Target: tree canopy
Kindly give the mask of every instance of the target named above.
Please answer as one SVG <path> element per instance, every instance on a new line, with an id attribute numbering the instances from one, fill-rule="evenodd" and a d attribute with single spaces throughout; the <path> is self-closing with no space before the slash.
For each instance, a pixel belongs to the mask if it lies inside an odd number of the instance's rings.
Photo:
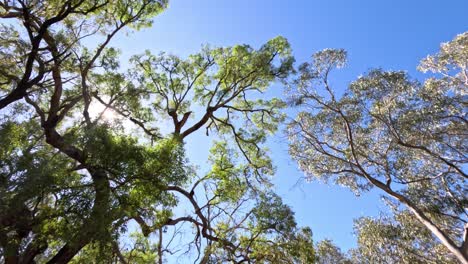
<path id="1" fill-rule="evenodd" d="M 293 213 L 271 189 L 270 177 L 274 172 L 271 160 L 262 145 L 269 133 L 275 132 L 284 115 L 280 111 L 286 104 L 279 99 L 259 98 L 274 82 L 285 80 L 294 69 L 289 43 L 282 37 L 274 38 L 257 49 L 247 45 L 218 48 L 206 47 L 199 53 L 183 58 L 168 54 L 153 55 L 149 52 L 132 57 L 129 71 L 120 69 L 118 49 L 109 46 L 114 35 L 125 28 L 138 29 L 151 25 L 153 17 L 165 8 L 166 1 L 79 1 L 17 1 L 1 3 L 1 18 L 9 21 L 2 24 L 0 109 L 2 116 L 0 126 L 0 207 L 0 258 L 7 263 L 81 263 L 85 262 L 162 263 L 166 256 L 185 252 L 201 263 L 225 262 L 292 263 L 311 262 L 314 257 L 311 229 L 297 227 Z M 210 154 L 211 169 L 205 173 L 196 169 L 185 156 L 185 144 L 191 134 L 202 129 L 208 134 L 217 135 Z M 173 124 L 172 128 L 161 131 L 160 126 L 165 120 Z M 104 40 L 93 48 L 87 38 Z M 181 204 L 192 209 L 184 213 L 176 208 Z"/>
<path id="2" fill-rule="evenodd" d="M 468 67 L 468 33 L 459 34 L 453 41 L 442 44 L 440 52 L 422 60 L 419 69 L 430 74 L 423 83 L 413 79 L 405 72 L 376 69 L 357 79 L 342 93 L 337 93 L 329 83 L 330 71 L 346 65 L 346 50 L 327 49 L 314 54 L 311 62 L 295 68 L 290 43 L 280 35 L 258 47 L 242 44 L 225 47 L 204 46 L 199 52 L 186 57 L 165 53 L 153 54 L 149 51 L 134 55 L 123 68 L 119 49 L 111 45 L 118 32 L 130 33 L 152 25 L 153 19 L 168 6 L 166 0 L 42 0 L 0 1 L 0 220 L 0 262 L 11 263 L 163 263 L 182 255 L 196 263 L 443 263 L 468 262 L 468 240 L 466 152 Z M 390 210 L 379 218 L 363 217 L 355 221 L 358 247 L 344 253 L 328 239 L 314 243 L 311 228 L 297 225 L 292 209 L 275 193 L 271 179 L 276 171 L 265 140 L 286 122 L 290 143 L 290 153 L 307 177 L 333 181 L 359 193 L 375 188 L 382 191 Z M 205 134 L 212 139 L 207 168 L 201 169 L 187 155 L 187 144 L 197 134 Z M 287 122 L 287 101 L 270 96 L 275 84 L 289 87 L 290 102 L 301 110 L 295 119 Z"/>
<path id="3" fill-rule="evenodd" d="M 294 83 L 292 98 L 296 104 L 305 107 L 289 125 L 290 153 L 308 177 L 329 180 L 348 187 L 358 193 L 374 188 L 382 190 L 396 216 L 407 210 L 462 263 L 468 262 L 468 236 L 466 153 L 468 124 L 466 92 L 468 88 L 468 33 L 462 33 L 450 42 L 442 44 L 440 52 L 422 59 L 419 70 L 434 73 L 422 83 L 412 79 L 403 71 L 372 70 L 352 83 L 342 95 L 337 94 L 330 85 L 329 74 L 335 68 L 343 67 L 346 63 L 346 52 L 342 50 L 325 50 L 314 54 L 312 63 L 306 63 L 300 66 L 300 74 Z M 371 225 L 375 227 L 380 223 L 373 221 Z M 364 227 L 362 235 L 369 232 Z"/>

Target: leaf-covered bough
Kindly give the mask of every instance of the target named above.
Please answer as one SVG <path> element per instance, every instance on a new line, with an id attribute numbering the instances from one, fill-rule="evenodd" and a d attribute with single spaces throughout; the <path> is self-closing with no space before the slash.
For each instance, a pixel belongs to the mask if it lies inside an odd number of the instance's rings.
<path id="1" fill-rule="evenodd" d="M 419 221 L 415 218 L 411 212 L 406 209 L 392 216 L 381 216 L 377 218 L 364 217 L 360 218 L 355 221 L 355 232 L 357 236 L 358 247 L 349 252 L 354 263 L 402 263 L 406 264 L 415 263 L 425 263 L 429 264 L 446 263 L 459 263 L 456 259 L 445 246 L 435 239 L 432 233 Z"/>
<path id="2" fill-rule="evenodd" d="M 405 72 L 374 70 L 354 81 L 341 96 L 330 85 L 329 74 L 333 69 L 343 67 L 346 61 L 346 52 L 342 50 L 325 50 L 314 54 L 312 63 L 303 64 L 300 68 L 300 74 L 293 85 L 292 98 L 303 109 L 289 125 L 290 153 L 308 177 L 333 181 L 359 192 L 375 187 L 383 191 L 396 214 L 405 208 L 436 238 L 462 263 L 468 263 L 467 167 L 468 125 L 467 119 L 468 63 L 468 32 L 457 36 L 450 42 L 442 44 L 439 52 L 422 60 L 419 70 L 432 73 L 423 83 L 411 79 Z"/>
<path id="3" fill-rule="evenodd" d="M 292 71 L 293 60 L 288 42 L 280 37 L 272 39 L 258 49 L 245 45 L 222 48 L 204 48 L 201 52 L 184 59 L 171 55 L 146 53 L 132 58 L 128 72 L 119 68 L 118 49 L 109 46 L 117 32 L 151 26 L 153 17 L 166 8 L 166 1 L 147 0 L 127 1 L 76 0 L 62 1 L 24 1 L 0 1 L 1 32 L 0 37 L 0 187 L 0 261 L 7 263 L 162 263 L 166 256 L 187 255 L 196 262 L 298 263 L 311 262 L 314 257 L 311 230 L 298 228 L 291 210 L 270 189 L 269 177 L 275 172 L 266 150 L 262 146 L 268 133 L 273 133 L 284 117 L 280 110 L 286 105 L 279 99 L 257 99 L 274 83 L 285 79 Z M 210 153 L 211 168 L 205 173 L 194 169 L 185 155 L 185 143 L 198 130 L 217 138 Z"/>

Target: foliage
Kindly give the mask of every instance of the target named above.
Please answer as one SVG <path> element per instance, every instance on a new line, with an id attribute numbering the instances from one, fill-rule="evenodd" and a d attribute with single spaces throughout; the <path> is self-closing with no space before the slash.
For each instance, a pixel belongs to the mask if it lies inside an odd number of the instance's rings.
<path id="1" fill-rule="evenodd" d="M 201 51 L 186 58 L 164 53 L 155 55 L 148 51 L 131 57 L 129 70 L 120 69 L 119 50 L 110 46 L 117 33 L 151 26 L 154 17 L 168 5 L 164 0 L 110 1 L 91 0 L 4 1 L 0 2 L 0 165 L 0 261 L 7 263 L 162 263 L 171 257 L 185 256 L 201 263 L 302 263 L 399 262 L 406 263 L 467 261 L 466 166 L 466 105 L 468 46 L 468 32 L 441 46 L 440 53 L 423 59 L 419 69 L 432 74 L 423 84 L 413 80 L 405 72 L 374 70 L 352 83 L 342 96 L 336 95 L 328 81 L 330 71 L 346 66 L 345 50 L 324 50 L 314 55 L 312 62 L 299 66 L 299 76 L 292 85 L 292 102 L 305 108 L 289 126 L 290 152 L 306 175 L 348 186 L 357 193 L 376 187 L 383 191 L 394 215 L 378 219 L 362 218 L 356 222 L 359 246 L 347 256 L 328 240 L 313 244 L 311 229 L 298 227 L 292 210 L 272 191 L 270 178 L 274 173 L 274 167 L 264 143 L 284 120 L 286 102 L 266 96 L 274 83 L 285 83 L 294 71 L 291 47 L 284 37 L 275 37 L 256 49 L 246 44 L 229 47 L 203 47 Z M 213 138 L 207 171 L 196 168 L 185 155 L 188 141 L 202 132 Z"/>
<path id="2" fill-rule="evenodd" d="M 327 239 L 320 241 L 316 244 L 317 258 L 317 264 L 348 264 L 353 263 L 348 258 L 341 250 L 341 249 L 334 244 L 331 240 Z M 355 262 L 358 263 L 362 263 L 359 261 Z"/>
<path id="3" fill-rule="evenodd" d="M 355 262 L 364 263 L 458 263 L 446 248 L 435 239 L 431 232 L 413 217 L 409 211 L 404 211 L 397 214 L 392 218 L 383 216 L 377 219 L 363 217 L 355 221 L 355 229 L 358 239 L 358 247 L 352 251 L 353 258 Z"/>
<path id="4" fill-rule="evenodd" d="M 423 60 L 419 69 L 435 73 L 422 84 L 411 79 L 405 72 L 374 70 L 354 81 L 342 95 L 338 96 L 331 87 L 328 78 L 330 71 L 345 64 L 346 53 L 342 50 L 325 50 L 314 55 L 313 62 L 300 67 L 301 74 L 295 82 L 296 88 L 292 92 L 293 101 L 305 107 L 289 125 L 290 153 L 308 177 L 321 179 L 347 186 L 357 193 L 376 187 L 394 200 L 389 200 L 397 216 L 404 206 L 453 254 L 462 262 L 468 261 L 468 240 L 462 235 L 467 227 L 466 201 L 466 148 L 467 144 L 466 93 L 468 86 L 467 68 L 468 56 L 468 33 L 462 33 L 450 42 L 442 45 L 439 53 Z"/>
<path id="5" fill-rule="evenodd" d="M 273 83 L 283 81 L 293 72 L 291 50 L 288 41 L 281 37 L 274 38 L 257 49 L 247 45 L 218 48 L 204 47 L 201 52 L 184 58 L 166 54 L 153 55 L 149 52 L 132 57 L 129 71 L 120 70 L 119 50 L 109 46 L 115 35 L 126 28 L 136 30 L 152 25 L 152 18 L 166 7 L 166 1 L 144 0 L 133 1 L 121 0 L 115 1 L 85 0 L 51 1 L 1 1 L 0 6 L 1 27 L 0 46 L 0 173 L 0 260 L 6 263 L 162 263 L 170 255 L 185 255 L 201 262 L 231 261 L 303 263 L 314 259 L 311 229 L 297 227 L 293 212 L 270 189 L 274 167 L 263 144 L 268 134 L 275 132 L 284 115 L 280 111 L 286 104 L 279 99 L 262 96 Z M 192 134 L 203 129 L 216 138 L 209 159 L 212 168 L 206 172 L 196 169 L 185 156 L 186 144 Z M 172 127 L 165 126 L 163 122 L 170 122 Z"/>

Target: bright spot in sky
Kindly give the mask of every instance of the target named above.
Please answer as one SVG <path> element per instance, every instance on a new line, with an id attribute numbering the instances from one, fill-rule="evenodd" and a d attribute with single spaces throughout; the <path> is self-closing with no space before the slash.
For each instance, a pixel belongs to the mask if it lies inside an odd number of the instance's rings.
<path id="1" fill-rule="evenodd" d="M 108 121 L 112 121 L 116 119 L 117 117 L 117 116 L 116 112 L 110 109 L 107 109 L 103 112 L 102 117 L 103 119 Z"/>
<path id="2" fill-rule="evenodd" d="M 102 120 L 107 122 L 111 122 L 115 121 L 118 117 L 118 114 L 113 110 L 109 108 L 105 108 L 107 107 L 94 99 L 89 106 L 89 109 L 88 109 L 90 117 L 93 119 L 97 119 L 98 118 Z"/>

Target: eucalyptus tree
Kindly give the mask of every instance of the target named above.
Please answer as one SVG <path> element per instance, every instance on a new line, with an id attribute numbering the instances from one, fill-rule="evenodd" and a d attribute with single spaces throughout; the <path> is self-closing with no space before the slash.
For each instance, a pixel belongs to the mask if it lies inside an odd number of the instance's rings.
<path id="1" fill-rule="evenodd" d="M 320 264 L 349 264 L 353 263 L 339 247 L 334 244 L 332 240 L 328 239 L 324 239 L 315 244 L 316 254 L 317 259 L 315 263 Z M 359 261 L 355 263 L 360 263 Z"/>
<path id="2" fill-rule="evenodd" d="M 449 264 L 458 262 L 454 255 L 443 245 L 435 239 L 430 231 L 413 216 L 411 212 L 406 209 L 392 216 L 383 214 L 378 217 L 362 217 L 355 220 L 354 225 L 354 233 L 357 239 L 357 246 L 347 251 L 349 252 L 344 252 L 329 239 L 321 240 L 315 244 L 315 263 L 322 264 L 343 263 L 369 264 L 374 263 L 425 263 L 429 264 L 444 263 Z"/>
<path id="3" fill-rule="evenodd" d="M 382 216 L 378 218 L 363 217 L 356 220 L 354 229 L 357 236 L 358 247 L 350 251 L 354 263 L 434 263 L 457 263 L 456 259 L 447 248 L 434 239 L 432 233 L 423 225 L 412 216 L 411 212 L 407 211 L 403 211 L 393 216 Z"/>
<path id="4" fill-rule="evenodd" d="M 343 67 L 346 62 L 346 52 L 342 50 L 325 50 L 313 55 L 313 62 L 302 65 L 292 93 L 294 101 L 304 108 L 289 125 L 290 153 L 308 177 L 332 181 L 347 186 L 357 193 L 378 187 L 393 204 L 392 208 L 396 213 L 405 208 L 462 263 L 468 263 L 467 172 L 466 174 L 468 124 L 467 120 L 468 60 L 468 32 L 457 36 L 450 42 L 442 44 L 439 52 L 422 60 L 419 69 L 432 74 L 422 83 L 412 79 L 403 71 L 373 70 L 356 80 L 341 95 L 333 89 L 329 81 L 329 74 L 335 68 Z"/>
<path id="5" fill-rule="evenodd" d="M 269 133 L 273 133 L 284 117 L 279 110 L 286 105 L 279 99 L 256 99 L 275 82 L 283 80 L 291 73 L 293 60 L 288 42 L 280 37 L 272 39 L 258 49 L 245 45 L 222 48 L 207 48 L 185 59 L 165 54 L 153 55 L 149 52 L 133 57 L 128 72 L 119 68 L 118 49 L 109 46 L 116 33 L 125 29 L 138 29 L 151 25 L 153 17 L 166 7 L 166 1 L 142 0 L 95 1 L 78 0 L 74 1 L 1 1 L 0 14 L 2 20 L 0 42 L 0 136 L 0 260 L 9 263 L 65 263 L 69 262 L 162 263 L 165 256 L 185 252 L 201 263 L 222 261 L 267 263 L 277 261 L 296 263 L 313 260 L 314 256 L 311 230 L 297 227 L 291 210 L 271 191 L 269 179 L 274 172 L 271 160 L 262 145 Z M 195 169 L 185 155 L 185 143 L 200 129 L 217 139 L 210 154 L 211 169 L 205 173 Z M 182 200 L 191 210 L 177 210 Z M 184 240 L 175 241 L 184 232 Z M 188 232 L 194 239 L 187 239 Z"/>

